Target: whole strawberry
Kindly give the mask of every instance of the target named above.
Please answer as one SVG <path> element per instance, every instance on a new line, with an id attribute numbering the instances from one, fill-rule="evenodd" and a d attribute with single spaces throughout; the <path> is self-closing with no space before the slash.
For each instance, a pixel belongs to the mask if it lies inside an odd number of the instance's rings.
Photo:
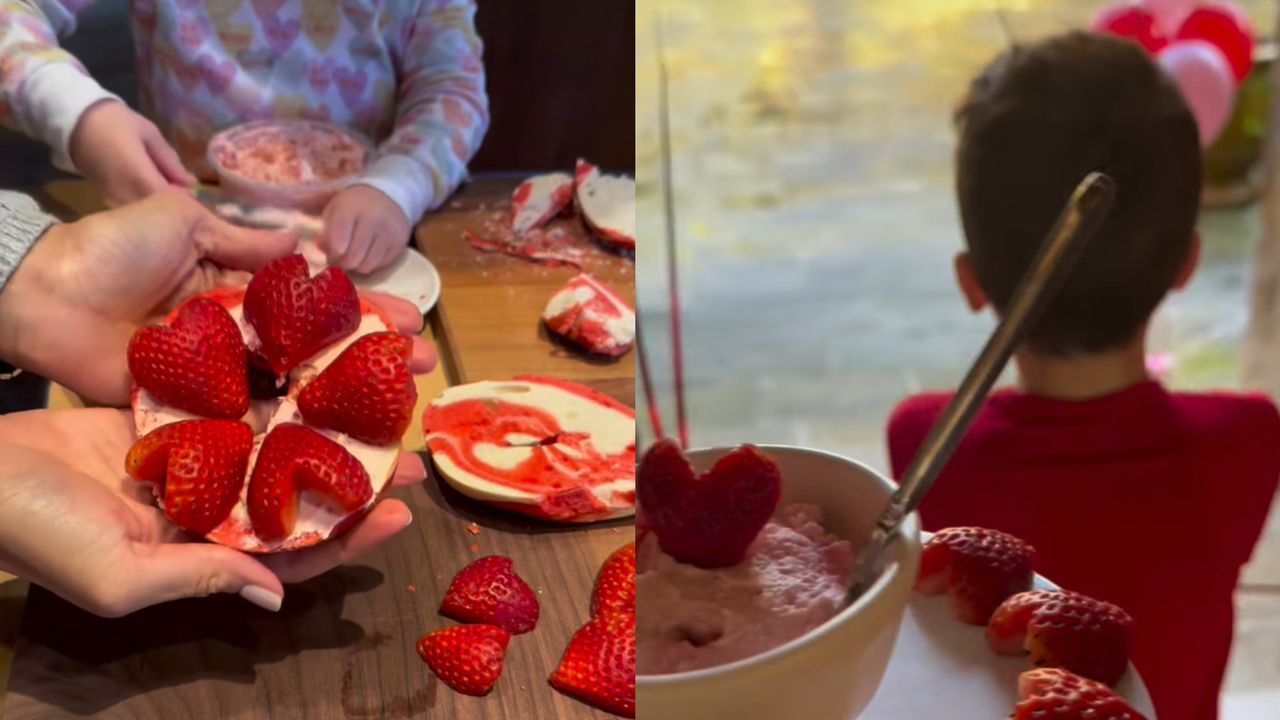
<path id="1" fill-rule="evenodd" d="M 593 591 L 591 606 L 591 616 L 595 617 L 612 612 L 622 612 L 634 614 L 636 610 L 636 587 L 635 583 L 636 565 L 636 544 L 632 542 L 615 551 L 603 564 L 598 574 Z"/>
<path id="2" fill-rule="evenodd" d="M 501 674 L 510 636 L 503 628 L 481 624 L 450 627 L 429 633 L 419 640 L 416 647 L 419 655 L 440 680 L 459 693 L 481 697 L 490 692 Z"/>
<path id="3" fill-rule="evenodd" d="M 641 460 L 637 476 L 637 494 L 648 527 L 657 537 L 662 550 L 679 561 L 705 568 L 729 567 L 742 562 L 750 545 L 773 514 L 781 497 L 781 475 L 777 466 L 754 446 L 744 445 L 721 457 L 708 472 L 698 476 L 677 444 L 668 438 L 655 442 Z"/>
<path id="4" fill-rule="evenodd" d="M 272 428 L 262 443 L 249 483 L 247 509 L 254 532 L 260 538 L 267 541 L 283 539 L 292 533 L 296 522 L 299 492 L 304 489 L 324 496 L 348 512 L 359 510 L 372 499 L 373 491 L 368 473 L 356 458 L 339 444 L 303 425 L 288 423 Z"/>
<path id="5" fill-rule="evenodd" d="M 635 691 L 635 615 L 627 613 L 607 613 L 601 616 L 593 618 L 573 635 L 559 665 L 549 678 L 550 684 L 558 690 L 612 713 L 634 719 L 636 710 Z"/>
<path id="6" fill-rule="evenodd" d="M 1012 596 L 994 612 L 987 630 L 988 642 L 997 653 L 1020 654 L 1025 650 L 1036 667 L 1058 667 L 1111 686 L 1119 680 L 1127 668 L 1133 641 L 1133 620 L 1124 610 L 1112 604 L 1076 592 L 1034 591 Z"/>
<path id="7" fill-rule="evenodd" d="M 1010 720 L 1147 720 L 1107 686 L 1060 669 L 1037 669 L 1021 673 L 1018 683 L 1018 694 L 1021 699 L 1015 708 Z"/>
<path id="8" fill-rule="evenodd" d="M 984 626 L 997 607 L 1008 597 L 1031 588 L 1033 577 L 1034 548 L 1016 537 L 994 530 L 975 527 L 956 527 L 937 532 L 924 544 L 916 590 L 926 595 L 947 594 L 954 615 L 963 622 Z"/>
<path id="9" fill-rule="evenodd" d="M 417 399 L 417 391 L 409 366 L 412 350 L 411 338 L 398 333 L 381 332 L 364 335 L 356 340 L 313 380 L 303 388 L 298 400 L 299 410 L 309 424 L 341 432 L 364 442 L 376 445 L 397 443 L 409 425 Z"/>
<path id="10" fill-rule="evenodd" d="M 270 262 L 253 276 L 247 287 L 244 300 L 244 316 L 256 331 L 261 343 L 261 354 L 277 373 L 287 372 L 331 343 L 354 332 L 360 323 L 360 304 L 355 288 L 344 272 L 337 268 L 328 268 L 312 278 L 306 261 L 302 255 L 290 255 Z"/>
<path id="11" fill-rule="evenodd" d="M 126 472 L 138 481 L 156 483 L 156 495 L 161 499 L 166 517 L 175 524 L 191 532 L 204 535 L 216 528 L 229 514 L 239 498 L 253 442 L 253 431 L 247 424 L 235 420 L 190 420 L 163 425 L 136 441 L 126 457 Z"/>
<path id="12" fill-rule="evenodd" d="M 454 577 L 442 602 L 440 612 L 445 615 L 464 622 L 493 624 L 512 634 L 523 634 L 535 628 L 541 612 L 536 595 L 527 583 L 514 572 L 512 559 L 501 556 L 487 556 L 479 559 L 464 568 Z"/>
<path id="13" fill-rule="evenodd" d="M 127 351 L 128 364 L 134 380 L 161 403 L 205 417 L 223 419 L 238 419 L 248 411 L 249 401 L 246 350 L 239 327 L 224 307 L 210 298 L 197 296 L 180 306 L 167 326 L 152 326 L 139 329 L 132 338 Z"/>

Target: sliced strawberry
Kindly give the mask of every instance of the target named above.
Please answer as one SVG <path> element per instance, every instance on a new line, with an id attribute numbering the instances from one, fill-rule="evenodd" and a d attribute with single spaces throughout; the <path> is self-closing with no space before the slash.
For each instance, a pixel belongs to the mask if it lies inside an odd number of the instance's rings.
<path id="1" fill-rule="evenodd" d="M 500 627 L 481 624 L 450 627 L 424 635 L 417 643 L 417 652 L 440 680 L 459 693 L 481 697 L 490 692 L 501 674 L 510 635 Z"/>
<path id="2" fill-rule="evenodd" d="M 333 342 L 354 332 L 360 323 L 360 307 L 355 288 L 344 272 L 337 268 L 328 268 L 312 278 L 304 256 L 295 254 L 274 260 L 253 276 L 247 287 L 244 302 L 244 316 L 256 331 L 261 342 L 261 353 L 277 373 L 284 373 Z"/>
<path id="3" fill-rule="evenodd" d="M 595 617 L 612 612 L 636 613 L 636 587 L 635 583 L 636 565 L 636 544 L 632 542 L 615 551 L 603 564 L 596 579 L 591 602 L 591 615 Z"/>
<path id="4" fill-rule="evenodd" d="M 477 560 L 461 570 L 453 579 L 441 605 L 440 613 L 464 622 L 492 624 L 502 628 L 512 634 L 521 634 L 533 630 L 539 618 L 540 610 L 536 595 L 527 583 L 514 572 L 512 559 L 500 556 L 489 556 Z"/>
<path id="5" fill-rule="evenodd" d="M 381 332 L 361 336 L 345 349 L 338 357 L 301 391 L 298 401 L 299 410 L 309 424 L 341 432 L 369 444 L 384 445 L 398 442 L 408 427 L 417 399 L 417 391 L 409 367 L 412 351 L 412 340 L 407 336 L 392 332 Z"/>
<path id="6" fill-rule="evenodd" d="M 1033 575 L 1034 548 L 1016 537 L 995 530 L 973 527 L 947 528 L 934 534 L 924 545 L 916 590 L 926 595 L 947 594 L 954 615 L 963 622 L 978 625 L 985 625 L 997 607 L 1010 595 L 1031 589 Z"/>
<path id="7" fill-rule="evenodd" d="M 1147 719 L 1105 685 L 1073 674 L 1060 669 L 1037 669 L 1021 673 L 1018 683 L 1018 693 L 1021 700 L 1015 707 L 1011 720 L 1144 720 Z"/>
<path id="8" fill-rule="evenodd" d="M 1133 620 L 1124 610 L 1112 604 L 1075 592 L 1034 591 L 1010 597 L 993 615 L 987 632 L 989 644 L 998 652 L 1015 655 L 1024 648 L 1029 654 L 1031 662 L 1038 667 L 1060 667 L 1088 678 L 1110 685 L 1118 681 L 1127 668 L 1133 639 Z"/>
<path id="9" fill-rule="evenodd" d="M 636 638 L 634 613 L 608 613 L 592 619 L 574 634 L 557 668 L 549 678 L 550 684 L 558 690 L 612 713 L 629 718 L 635 718 L 635 652 Z"/>
<path id="10" fill-rule="evenodd" d="M 656 535 L 662 550 L 679 561 L 705 568 L 730 567 L 742 561 L 749 546 L 776 510 L 781 495 L 781 475 L 777 465 L 752 445 L 743 445 L 718 460 L 710 471 L 698 477 L 676 442 L 662 438 L 642 458 L 638 472 L 638 496 L 649 529 Z"/>
<path id="11" fill-rule="evenodd" d="M 369 476 L 360 462 L 339 444 L 305 426 L 290 423 L 280 425 L 272 430 L 262 443 L 250 481 L 247 500 L 248 514 L 255 533 L 260 539 L 268 541 L 283 539 L 292 533 L 295 525 L 300 491 L 307 490 L 318 494 L 337 504 L 344 512 L 351 513 L 363 507 L 372 498 L 373 492 Z"/>
<path id="12" fill-rule="evenodd" d="M 134 335 L 127 350 L 128 365 L 135 381 L 163 404 L 209 418 L 238 419 L 248 411 L 249 399 L 246 352 L 239 327 L 224 307 L 210 298 L 197 296 L 180 306 L 168 326 L 141 327 Z"/>
<path id="13" fill-rule="evenodd" d="M 135 442 L 126 459 L 126 472 L 138 481 L 157 483 L 156 493 L 162 500 L 165 514 L 173 523 L 189 531 L 203 535 L 211 531 L 227 517 L 239 498 L 253 442 L 253 431 L 247 424 L 234 420 L 190 420 L 163 425 Z"/>

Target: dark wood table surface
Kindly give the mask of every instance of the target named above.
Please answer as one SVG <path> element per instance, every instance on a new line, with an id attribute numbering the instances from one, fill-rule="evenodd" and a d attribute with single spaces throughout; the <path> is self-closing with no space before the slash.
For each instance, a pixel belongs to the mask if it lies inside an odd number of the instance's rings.
<path id="1" fill-rule="evenodd" d="M 414 511 L 414 524 L 376 551 L 309 582 L 289 587 L 280 614 L 264 612 L 233 596 L 170 603 L 115 620 L 97 618 L 34 586 L 20 609 L 20 599 L 0 593 L 0 614 L 22 612 L 3 720 L 42 720 L 87 716 L 136 720 L 241 719 L 473 718 L 539 720 L 613 717 L 558 693 L 546 683 L 573 631 L 585 622 L 594 575 L 607 555 L 635 537 L 630 520 L 582 527 L 538 523 L 476 503 L 452 491 L 433 474 L 423 485 L 394 492 Z M 419 244 L 436 263 L 445 284 L 441 302 L 432 319 L 450 383 L 538 372 L 584 382 L 634 406 L 634 371 L 631 361 L 592 364 L 547 341 L 536 329 L 536 317 L 551 290 L 573 274 L 510 258 L 478 255 L 459 239 L 450 246 L 459 226 L 478 226 L 484 213 L 495 212 L 514 182 L 477 182 L 419 228 Z M 419 636 L 454 623 L 437 614 L 438 603 L 456 571 L 485 554 L 507 554 L 538 593 L 543 615 L 534 632 L 512 638 L 501 679 L 492 694 L 480 699 L 457 694 L 437 680 L 413 650 Z M 514 298 L 537 305 L 521 318 L 534 318 L 535 328 L 504 325 L 523 340 L 472 352 L 467 329 L 455 336 L 449 330 L 480 324 L 468 308 L 517 307 Z M 592 271 L 630 294 L 631 263 L 599 251 Z M 487 294 L 492 304 L 474 301 Z M 478 535 L 466 529 L 474 521 Z"/>

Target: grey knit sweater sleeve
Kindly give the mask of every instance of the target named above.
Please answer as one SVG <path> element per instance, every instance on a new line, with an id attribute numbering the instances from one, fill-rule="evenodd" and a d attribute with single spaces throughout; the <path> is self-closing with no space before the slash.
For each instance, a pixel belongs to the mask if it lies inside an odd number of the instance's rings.
<path id="1" fill-rule="evenodd" d="M 24 195 L 6 191 L 0 191 L 0 292 L 2 292 L 8 281 L 29 250 L 55 220 L 41 211 L 32 199 Z"/>

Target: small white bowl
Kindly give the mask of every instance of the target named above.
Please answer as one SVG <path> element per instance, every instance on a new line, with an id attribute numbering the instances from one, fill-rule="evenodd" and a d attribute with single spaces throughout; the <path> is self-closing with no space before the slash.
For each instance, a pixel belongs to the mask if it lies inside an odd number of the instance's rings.
<path id="1" fill-rule="evenodd" d="M 782 720 L 795 717 L 810 720 L 851 720 L 871 702 L 889 662 L 918 570 L 921 545 L 918 517 L 913 513 L 903 522 L 902 540 L 892 545 L 883 575 L 857 602 L 809 633 L 764 653 L 724 665 L 683 673 L 637 676 L 637 706 L 646 717 L 668 720 Z M 895 484 L 855 461 L 821 451 L 787 446 L 760 446 L 780 467 L 783 479 L 782 504 L 809 503 L 822 507 L 824 526 L 830 533 L 859 543 L 869 536 L 877 515 L 895 488 Z M 705 471 L 731 448 L 690 450 L 689 459 L 699 472 Z M 640 608 L 641 613 L 655 610 Z"/>

